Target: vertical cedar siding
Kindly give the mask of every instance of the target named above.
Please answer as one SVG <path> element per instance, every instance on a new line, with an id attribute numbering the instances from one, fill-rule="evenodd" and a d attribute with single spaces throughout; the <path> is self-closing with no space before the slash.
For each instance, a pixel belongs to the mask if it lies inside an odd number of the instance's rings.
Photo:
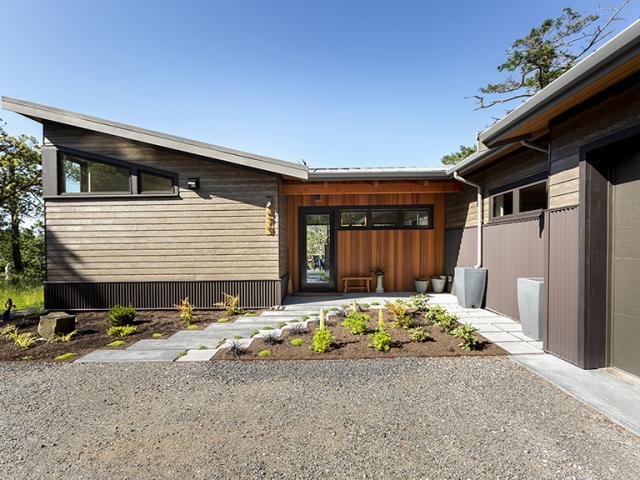
<path id="1" fill-rule="evenodd" d="M 270 197 L 280 214 L 282 207 L 278 203 L 278 177 L 273 175 L 187 154 L 63 125 L 44 123 L 45 147 L 67 148 L 177 173 L 179 177 L 180 192 L 178 198 L 136 198 L 132 196 L 114 199 L 46 198 L 45 205 L 47 264 L 47 282 L 227 281 L 279 280 L 283 268 L 279 255 L 280 225 L 276 224 L 276 233 L 272 237 L 265 232 L 265 206 Z M 190 177 L 199 177 L 200 190 L 190 191 L 185 184 Z"/>

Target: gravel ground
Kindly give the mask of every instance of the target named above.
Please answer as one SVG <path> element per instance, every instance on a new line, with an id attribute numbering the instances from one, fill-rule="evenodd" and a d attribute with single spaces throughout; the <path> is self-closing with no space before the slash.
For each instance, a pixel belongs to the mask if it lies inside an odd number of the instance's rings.
<path id="1" fill-rule="evenodd" d="M 296 478 L 371 478 L 610 479 L 633 478 L 640 470 L 640 440 L 508 359 L 465 357 L 350 361 L 268 362 L 221 362 L 197 364 L 0 364 L 0 476 L 9 479 L 23 479 Z"/>

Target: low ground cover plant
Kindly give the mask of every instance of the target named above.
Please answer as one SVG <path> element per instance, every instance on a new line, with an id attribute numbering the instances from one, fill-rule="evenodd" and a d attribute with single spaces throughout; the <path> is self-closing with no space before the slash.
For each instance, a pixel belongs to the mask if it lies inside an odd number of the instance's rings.
<path id="1" fill-rule="evenodd" d="M 290 341 L 291 345 L 296 346 L 301 346 L 304 344 L 304 340 L 300 338 L 295 338 Z"/>
<path id="2" fill-rule="evenodd" d="M 361 335 L 366 333 L 368 328 L 368 323 L 370 319 L 369 315 L 362 313 L 358 311 L 352 310 L 347 315 L 342 323 L 343 327 L 350 329 L 351 333 L 357 335 Z"/>
<path id="3" fill-rule="evenodd" d="M 137 326 L 131 325 L 123 325 L 119 326 L 112 326 L 107 329 L 107 335 L 117 337 L 125 337 L 133 334 L 137 332 Z"/>
<path id="4" fill-rule="evenodd" d="M 422 327 L 416 327 L 409 330 L 410 336 L 410 340 L 413 342 L 424 342 L 432 338 L 431 334 L 429 332 L 426 328 Z"/>
<path id="5" fill-rule="evenodd" d="M 477 348 L 478 343 L 478 339 L 474 334 L 477 330 L 475 327 L 468 323 L 464 323 L 451 330 L 451 334 L 455 337 L 461 339 L 461 343 L 459 345 L 462 350 L 469 351 L 473 349 Z"/>
<path id="6" fill-rule="evenodd" d="M 259 351 L 257 355 L 260 357 L 267 357 L 272 355 L 272 354 L 271 350 L 267 349 L 266 349 Z"/>
<path id="7" fill-rule="evenodd" d="M 239 307 L 240 296 L 234 296 L 223 292 L 223 300 L 214 304 L 214 306 L 224 308 L 226 315 L 237 315 L 242 313 L 243 309 Z"/>
<path id="8" fill-rule="evenodd" d="M 108 311 L 106 319 L 108 324 L 113 327 L 131 325 L 134 323 L 137 312 L 131 305 L 127 306 L 123 306 L 119 304 L 116 304 Z"/>
<path id="9" fill-rule="evenodd" d="M 188 296 L 182 300 L 180 304 L 174 305 L 174 307 L 178 310 L 181 321 L 186 325 L 190 325 L 196 322 L 196 316 L 194 313 L 195 306 L 189 302 Z"/>
<path id="10" fill-rule="evenodd" d="M 36 339 L 36 335 L 31 332 L 19 332 L 19 329 L 14 325 L 10 325 L 2 330 L 0 334 L 6 338 L 14 342 L 18 346 L 23 349 L 27 349 L 35 345 Z"/>
<path id="11" fill-rule="evenodd" d="M 55 356 L 54 359 L 55 360 L 64 360 L 72 358 L 76 356 L 76 353 L 70 352 Z"/>
<path id="12" fill-rule="evenodd" d="M 425 294 L 418 294 L 414 295 L 410 298 L 410 302 L 417 311 L 422 313 L 427 311 L 429 307 L 428 304 L 429 299 L 429 295 Z"/>
<path id="13" fill-rule="evenodd" d="M 227 349 L 227 353 L 233 356 L 238 357 L 246 353 L 246 350 L 243 345 L 241 341 L 237 339 L 231 339 L 233 340 L 229 340 L 229 348 Z"/>
<path id="14" fill-rule="evenodd" d="M 73 337 L 78 334 L 78 333 L 77 329 L 73 331 L 66 334 L 60 333 L 55 335 L 52 339 L 54 341 L 65 343 L 66 343 L 70 342 Z"/>
<path id="15" fill-rule="evenodd" d="M 106 347 L 114 347 L 124 345 L 126 342 L 123 340 L 115 340 L 111 342 L 107 344 L 106 343 Z"/>

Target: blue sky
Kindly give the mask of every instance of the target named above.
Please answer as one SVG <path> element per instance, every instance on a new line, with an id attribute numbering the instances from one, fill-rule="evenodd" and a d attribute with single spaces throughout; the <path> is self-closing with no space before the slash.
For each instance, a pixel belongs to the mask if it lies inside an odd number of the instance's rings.
<path id="1" fill-rule="evenodd" d="M 568 5 L 585 13 L 616 5 L 621 1 L 593 0 L 519 2 L 494 0 L 433 2 L 421 1 L 307 1 L 251 0 L 150 2 L 134 1 L 52 1 L 2 0 L 0 93 L 126 123 L 291 161 L 303 159 L 311 166 L 437 166 L 442 155 L 474 141 L 475 133 L 501 114 L 500 110 L 473 111 L 474 102 L 464 99 L 486 83 L 502 79 L 495 69 L 513 40 Z M 0 111 L 10 133 L 41 135 L 40 125 L 6 111 Z M 640 0 L 633 0 L 616 30 L 622 29 L 640 16 Z"/>

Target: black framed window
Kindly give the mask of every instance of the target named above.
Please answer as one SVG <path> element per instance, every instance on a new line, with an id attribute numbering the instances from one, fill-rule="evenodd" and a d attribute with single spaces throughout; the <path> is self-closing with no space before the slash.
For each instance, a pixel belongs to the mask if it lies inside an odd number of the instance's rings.
<path id="1" fill-rule="evenodd" d="M 491 220 L 498 220 L 504 218 L 515 217 L 540 212 L 548 207 L 548 201 L 547 180 L 524 184 L 490 196 L 490 206 Z"/>
<path id="2" fill-rule="evenodd" d="M 178 176 L 172 173 L 117 160 L 110 159 L 95 155 L 66 150 L 58 152 L 57 171 L 58 186 L 57 193 L 62 196 L 117 196 L 140 195 L 178 195 Z"/>
<path id="3" fill-rule="evenodd" d="M 361 207 L 343 207 L 338 209 L 337 214 L 337 225 L 339 229 L 350 229 L 354 230 L 375 229 L 430 229 L 434 228 L 434 224 L 433 215 L 434 209 L 433 205 L 411 205 L 409 206 L 387 206 L 373 207 L 365 209 Z"/>

